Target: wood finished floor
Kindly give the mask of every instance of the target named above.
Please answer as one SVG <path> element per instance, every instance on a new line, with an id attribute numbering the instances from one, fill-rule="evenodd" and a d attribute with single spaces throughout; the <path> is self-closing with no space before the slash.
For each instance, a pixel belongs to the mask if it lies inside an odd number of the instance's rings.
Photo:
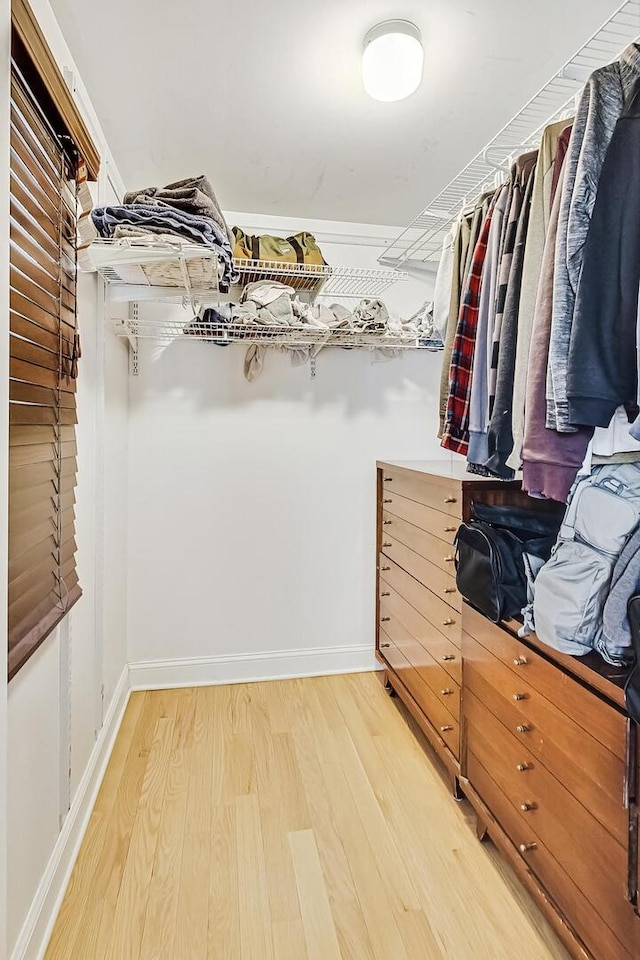
<path id="1" fill-rule="evenodd" d="M 132 694 L 45 960 L 429 960 L 566 960 L 568 955 L 492 846 L 476 841 L 466 804 L 455 803 L 422 741 L 414 736 L 402 707 L 384 692 L 378 674 L 359 675 Z"/>

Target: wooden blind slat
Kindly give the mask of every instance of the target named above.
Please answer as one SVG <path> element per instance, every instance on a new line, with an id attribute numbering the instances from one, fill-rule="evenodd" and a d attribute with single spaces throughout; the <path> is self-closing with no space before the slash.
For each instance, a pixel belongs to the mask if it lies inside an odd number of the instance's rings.
<path id="1" fill-rule="evenodd" d="M 75 500 L 75 476 L 63 478 L 56 484 L 51 478 L 40 484 L 15 491 L 12 495 L 12 514 L 18 515 L 22 512 L 30 509 L 46 498 L 55 496 L 58 491 L 63 498 L 72 492 Z"/>
<path id="2" fill-rule="evenodd" d="M 75 322 L 66 322 L 59 316 L 55 316 L 44 310 L 17 290 L 10 290 L 10 308 L 15 314 L 27 319 L 57 336 L 60 326 L 63 338 L 72 343 L 75 330 Z"/>
<path id="3" fill-rule="evenodd" d="M 35 404 L 57 408 L 57 393 L 55 389 L 37 385 L 27 381 L 23 382 L 17 379 L 12 379 L 9 384 L 10 400 L 18 403 Z M 59 403 L 61 408 L 76 410 L 75 395 L 70 392 L 60 394 Z"/>
<path id="4" fill-rule="evenodd" d="M 57 244 L 42 227 L 38 221 L 12 196 L 10 204 L 10 215 L 12 223 L 20 226 L 46 254 L 54 260 L 58 256 L 59 248 Z"/>
<path id="5" fill-rule="evenodd" d="M 9 633 L 8 679 L 11 680 L 46 637 L 57 625 L 83 594 L 80 587 L 77 583 L 68 594 L 66 610 L 61 610 L 57 607 L 53 607 L 47 615 L 38 619 L 35 613 L 29 620 L 19 625 Z"/>
<path id="6" fill-rule="evenodd" d="M 58 457 L 57 443 L 35 443 L 30 445 L 12 446 L 9 452 L 9 462 L 10 470 L 16 467 L 48 461 L 56 461 Z M 76 442 L 60 442 L 60 458 L 73 458 L 77 455 Z"/>
<path id="7" fill-rule="evenodd" d="M 62 160 L 58 169 L 53 169 L 51 165 L 45 162 L 41 151 L 34 147 L 31 134 L 23 130 L 19 130 L 17 126 L 18 116 L 13 108 L 11 112 L 10 135 L 10 146 L 40 186 L 43 192 L 51 202 L 56 210 L 61 199 L 59 182 L 62 166 Z"/>
<path id="8" fill-rule="evenodd" d="M 9 413 L 10 424 L 27 424 L 42 425 L 55 424 L 59 422 L 63 425 L 75 425 L 77 421 L 77 414 L 75 409 L 64 409 L 57 411 L 53 408 L 49 407 L 16 403 L 11 403 Z"/>
<path id="9" fill-rule="evenodd" d="M 57 371 L 52 371 L 40 366 L 15 358 L 10 358 L 10 378 L 28 383 L 51 388 L 59 388 L 63 392 L 76 393 L 76 383 L 74 379 L 59 377 Z"/>
<path id="10" fill-rule="evenodd" d="M 11 312 L 10 317 L 10 331 L 18 337 L 58 354 L 62 348 L 62 356 L 68 358 L 73 357 L 73 342 L 65 339 L 41 327 L 27 319 Z"/>
<path id="11" fill-rule="evenodd" d="M 9 564 L 9 581 L 11 585 L 23 576 L 36 565 L 43 562 L 48 555 L 53 555 L 57 553 L 56 539 L 52 536 L 35 546 L 31 551 L 27 551 L 18 557 L 11 558 Z M 75 554 L 77 547 L 74 537 L 73 532 L 63 543 L 60 549 L 60 556 L 67 558 Z"/>
<path id="12" fill-rule="evenodd" d="M 19 537 L 40 526 L 53 516 L 54 522 L 57 509 L 56 504 L 57 496 L 52 488 L 50 496 L 28 510 L 12 513 L 9 525 L 9 537 Z M 65 520 L 64 526 L 68 522 L 75 521 L 74 503 L 75 499 L 73 491 L 59 498 L 60 508 L 63 512 L 69 510 L 69 516 Z"/>
<path id="13" fill-rule="evenodd" d="M 75 476 L 77 469 L 76 459 L 70 458 L 62 461 L 59 472 L 53 461 L 45 461 L 23 466 L 15 466 L 10 469 L 9 476 L 10 493 L 22 489 L 38 485 L 50 480 L 57 484 L 60 479 L 64 479 L 70 476 Z"/>
<path id="14" fill-rule="evenodd" d="M 54 443 L 59 439 L 65 442 L 73 442 L 75 439 L 75 431 L 73 426 L 60 427 L 57 431 L 54 426 L 40 425 L 36 426 L 24 425 L 10 426 L 9 435 L 9 442 L 11 447 L 26 445 L 31 445 L 35 443 Z"/>
<path id="15" fill-rule="evenodd" d="M 59 366 L 59 356 L 50 350 L 13 335 L 10 338 L 10 356 L 15 359 L 24 360 L 28 362 L 47 369 L 55 371 L 57 377 Z"/>

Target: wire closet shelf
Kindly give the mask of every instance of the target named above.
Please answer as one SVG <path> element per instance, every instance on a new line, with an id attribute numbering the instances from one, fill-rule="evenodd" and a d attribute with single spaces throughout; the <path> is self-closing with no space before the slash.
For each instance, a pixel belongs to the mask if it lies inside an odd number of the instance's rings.
<path id="1" fill-rule="evenodd" d="M 409 279 L 408 273 L 397 269 L 315 265 L 263 261 L 233 260 L 241 280 L 225 293 L 220 284 L 220 265 L 216 251 L 204 251 L 201 245 L 177 241 L 144 242 L 97 240 L 90 247 L 90 265 L 106 281 L 109 300 L 136 304 L 135 317 L 116 321 L 116 333 L 128 339 L 135 350 L 138 339 L 152 339 L 166 342 L 183 337 L 220 344 L 237 342 L 277 347 L 319 347 L 332 346 L 389 350 L 434 349 L 432 341 L 422 338 L 414 330 L 386 325 L 377 329 L 363 324 L 329 327 L 307 323 L 288 325 L 251 324 L 236 322 L 206 322 L 199 317 L 206 307 L 219 307 L 228 301 L 237 301 L 244 286 L 257 280 L 275 280 L 288 285 L 305 300 L 313 301 L 319 297 L 334 300 L 377 299 L 394 284 Z M 188 312 L 186 316 L 166 317 L 155 311 L 142 317 L 137 305 L 143 301 L 183 305 Z"/>
<path id="2" fill-rule="evenodd" d="M 222 293 L 219 282 L 219 265 L 216 251 L 203 249 L 202 245 L 179 241 L 173 242 L 162 241 L 142 244 L 128 240 L 94 240 L 89 249 L 90 265 L 106 280 L 110 299 L 119 301 L 190 302 L 193 307 L 216 305 L 225 300 L 237 300 L 244 286 L 254 281 L 271 280 L 287 284 L 313 302 L 317 297 L 358 299 L 380 297 L 394 284 L 408 280 L 410 275 L 406 271 L 381 267 L 332 266 L 257 260 L 234 259 L 233 263 L 241 278 L 228 293 Z"/>
<path id="3" fill-rule="evenodd" d="M 615 60 L 626 46 L 640 37 L 640 0 L 629 0 L 618 7 L 612 15 L 579 50 L 460 172 L 396 238 L 379 259 L 380 264 L 397 267 L 419 266 L 439 260 L 446 235 L 465 207 L 474 202 L 481 193 L 495 185 L 499 176 L 504 176 L 515 156 L 537 146 L 543 129 L 549 124 L 573 116 L 576 97 L 593 71 Z"/>

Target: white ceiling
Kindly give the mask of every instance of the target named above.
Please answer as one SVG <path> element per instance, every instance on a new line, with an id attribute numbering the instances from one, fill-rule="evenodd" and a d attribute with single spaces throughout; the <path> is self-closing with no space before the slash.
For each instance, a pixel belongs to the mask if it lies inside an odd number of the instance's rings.
<path id="1" fill-rule="evenodd" d="M 224 208 L 257 213 L 399 225 L 409 221 L 619 6 L 618 0 L 326 0 L 322 2 L 227 0 L 50 0 L 90 94 L 125 182 L 131 187 L 161 183 L 203 172 L 209 176 Z M 361 90 L 360 55 L 364 33 L 375 23 L 396 16 L 414 21 L 422 31 L 426 51 L 425 74 L 421 89 L 405 102 L 375 103 Z"/>

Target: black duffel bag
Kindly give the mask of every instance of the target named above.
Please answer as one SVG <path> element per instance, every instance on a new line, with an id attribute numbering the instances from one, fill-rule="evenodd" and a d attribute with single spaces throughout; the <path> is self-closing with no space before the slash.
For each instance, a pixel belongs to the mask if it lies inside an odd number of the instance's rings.
<path id="1" fill-rule="evenodd" d="M 472 520 L 461 525 L 456 533 L 456 582 L 460 594 L 494 623 L 519 615 L 528 602 L 527 587 L 528 581 L 525 563 L 525 553 L 545 561 L 550 557 L 562 519 L 563 511 L 544 513 L 523 508 L 472 503 Z"/>

